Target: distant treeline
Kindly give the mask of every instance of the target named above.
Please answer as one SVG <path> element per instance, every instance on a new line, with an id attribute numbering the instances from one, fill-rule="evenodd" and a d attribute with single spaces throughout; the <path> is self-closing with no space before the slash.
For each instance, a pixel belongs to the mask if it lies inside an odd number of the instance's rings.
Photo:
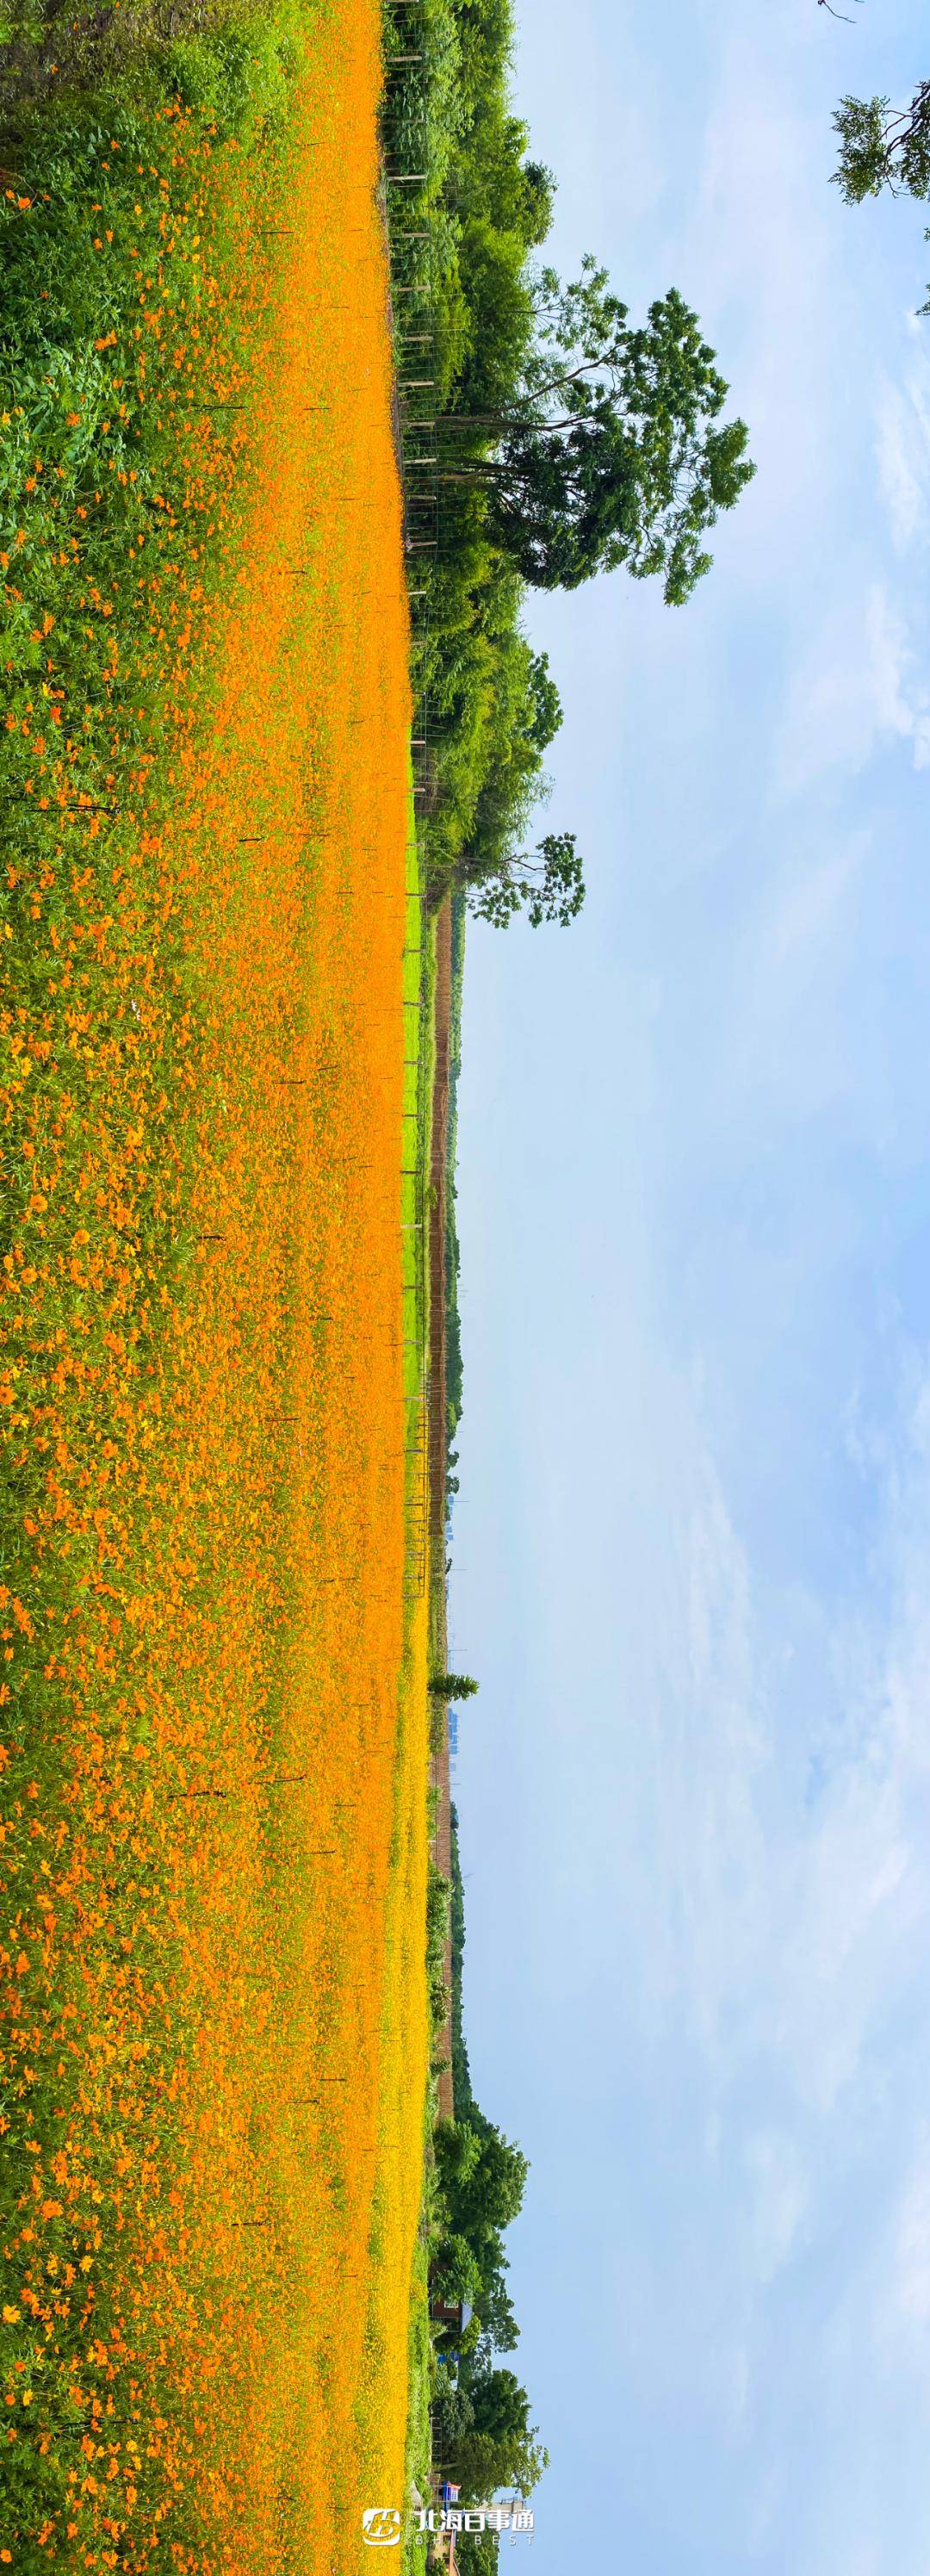
<path id="1" fill-rule="evenodd" d="M 462 1973 L 465 1927 L 456 1813 L 453 1807 L 451 1913 L 452 1963 L 452 2067 L 456 2120 L 440 2124 L 435 2137 L 442 2230 L 433 2265 L 432 2285 L 450 2302 L 462 2298 L 472 2307 L 472 2319 L 461 2334 L 449 2329 L 439 2342 L 435 2412 L 435 2453 L 461 2485 L 464 2500 L 477 2500 L 509 2485 L 530 2494 L 547 2461 L 530 2416 L 529 2400 L 514 2371 L 496 2357 L 513 2352 L 519 2335 L 506 2282 L 504 2232 L 520 2209 L 527 2173 L 526 2157 L 482 2114 L 473 2094 L 462 2020 Z M 461 2561 L 465 2576 L 496 2566 L 498 2541 L 490 2534 L 462 2544 Z"/>
<path id="2" fill-rule="evenodd" d="M 453 885 L 466 891 L 471 907 L 502 924 L 524 903 L 532 921 L 571 919 L 584 894 L 573 834 L 547 834 L 531 855 L 520 845 L 545 784 L 544 763 L 563 711 L 545 656 L 534 652 L 520 624 L 525 587 L 570 587 L 622 564 L 636 578 L 659 575 L 669 603 L 682 602 L 711 563 L 703 539 L 721 511 L 732 507 L 752 473 L 744 423 L 719 419 L 728 389 L 694 314 L 674 288 L 650 307 L 646 324 L 636 329 L 592 256 L 568 286 L 539 257 L 552 225 L 554 175 L 533 157 L 527 125 L 512 112 L 513 0 L 425 0 L 395 8 L 386 0 L 384 132 L 399 347 L 404 359 L 429 357 L 406 375 L 426 435 L 413 441 L 411 487 L 434 463 L 439 542 L 418 545 L 416 678 L 427 720 L 426 793 L 433 897 Z"/>
<path id="3" fill-rule="evenodd" d="M 510 70 L 514 28 L 511 0 L 425 0 L 422 11 L 387 12 L 387 56 L 411 50 L 411 28 L 427 53 L 428 78 L 416 64 L 388 74 L 392 142 L 409 144 L 407 158 L 429 174 L 430 282 L 436 330 L 435 398 L 445 475 L 456 472 L 458 424 L 498 415 L 515 393 L 534 328 L 529 257 L 544 241 L 552 218 L 552 177 L 530 157 L 528 129 L 510 108 Z M 440 550 L 430 577 L 430 628 L 420 653 L 417 680 L 430 709 L 430 853 L 436 897 L 450 885 L 476 887 L 518 845 L 542 786 L 544 756 L 561 720 L 561 707 L 544 658 L 534 654 L 519 625 L 524 583 L 491 526 L 486 481 L 467 472 L 461 481 L 442 480 L 440 507 Z M 395 236 L 422 228 L 423 207 L 413 193 L 391 201 Z M 489 453 L 491 431 L 478 437 L 479 452 Z"/>
<path id="4" fill-rule="evenodd" d="M 459 1302 L 460 1249 L 458 1240 L 456 1175 L 458 1119 L 458 1087 L 461 1069 L 461 1022 L 464 964 L 466 905 L 461 889 L 454 892 L 452 899 L 452 978 L 449 1057 L 449 1105 L 447 1154 L 446 1233 L 446 1352 L 448 1440 L 454 1440 L 463 1410 L 463 1370 Z"/>

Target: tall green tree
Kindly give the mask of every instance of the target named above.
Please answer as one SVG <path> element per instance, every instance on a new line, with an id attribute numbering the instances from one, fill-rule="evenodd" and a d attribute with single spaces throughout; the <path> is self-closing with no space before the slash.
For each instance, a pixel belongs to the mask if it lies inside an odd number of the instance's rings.
<path id="1" fill-rule="evenodd" d="M 450 2447 L 465 2500 L 480 2501 L 489 2498 L 500 2488 L 513 2487 L 525 2498 L 531 2495 L 548 2463 L 548 2452 L 539 2444 L 537 2428 L 533 2427 L 528 2433 L 497 2438 L 476 2429 L 464 2430 Z"/>
<path id="2" fill-rule="evenodd" d="M 480 2129 L 445 2121 L 437 2126 L 435 2146 L 439 2179 L 449 2206 L 452 2225 L 479 2255 L 520 2212 L 528 2170 L 527 2158 L 492 2123 L 483 2121 Z"/>
<path id="3" fill-rule="evenodd" d="M 630 329 L 627 308 L 612 292 L 606 272 L 588 255 L 578 279 L 563 288 L 553 269 L 543 268 L 534 288 L 534 332 L 514 399 L 498 416 L 459 414 L 449 426 L 462 448 L 445 469 L 448 482 L 479 477 L 488 492 L 489 523 L 525 581 L 539 588 L 573 588 L 596 573 L 625 566 L 637 579 L 659 574 L 668 603 L 683 603 L 711 563 L 704 541 L 722 511 L 732 508 L 754 474 L 745 422 L 721 419 L 728 388 L 694 313 L 675 289 L 651 305 L 646 326 Z M 467 457 L 469 434 L 486 452 Z"/>
<path id="4" fill-rule="evenodd" d="M 481 2331 L 476 2346 L 476 2356 L 483 2365 L 489 2362 L 493 2353 L 515 2350 L 520 2337 L 512 2302 L 506 2289 L 505 2274 L 508 2267 L 503 2252 L 502 2240 L 483 2249 L 482 2286 L 473 2303 Z"/>
<path id="5" fill-rule="evenodd" d="M 525 2440 L 529 2429 L 529 2397 L 512 2370 L 499 2368 L 477 2370 L 468 2379 L 468 2392 L 471 2402 L 475 2430 L 497 2441 Z"/>

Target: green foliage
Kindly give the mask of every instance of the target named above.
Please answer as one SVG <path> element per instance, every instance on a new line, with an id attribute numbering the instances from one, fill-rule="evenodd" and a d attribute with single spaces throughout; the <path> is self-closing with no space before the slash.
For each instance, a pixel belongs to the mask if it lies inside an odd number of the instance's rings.
<path id="1" fill-rule="evenodd" d="M 549 2461 L 549 2455 L 541 2445 L 534 2428 L 523 2437 L 513 2436 L 497 2440 L 477 2430 L 467 2430 L 455 2444 L 455 2462 L 462 2488 L 464 2501 L 480 2501 L 502 2487 L 513 2487 L 525 2498 L 532 2494 Z"/>
<path id="2" fill-rule="evenodd" d="M 485 2366 L 476 2369 L 469 2377 L 468 2386 L 476 2432 L 492 2442 L 525 2442 L 529 2428 L 529 2403 L 527 2395 L 511 2369 Z"/>
<path id="3" fill-rule="evenodd" d="M 454 1440 L 463 1409 L 463 1363 L 458 1292 L 460 1257 L 456 1217 L 456 1187 L 458 1088 L 461 1066 L 461 1033 L 466 907 L 462 889 L 454 890 L 451 905 L 451 937 L 452 959 L 449 1055 L 449 1105 L 447 1146 L 446 1245 L 446 1367 L 448 1439 Z"/>
<path id="4" fill-rule="evenodd" d="M 538 2429 L 530 2423 L 529 2397 L 512 2370 L 493 2366 L 476 2350 L 443 2359 L 437 2374 L 437 2431 L 443 2462 L 453 2469 L 465 2502 L 484 2500 L 503 2487 L 513 2487 L 525 2497 L 531 2494 L 549 2459 L 539 2442 Z"/>
<path id="5" fill-rule="evenodd" d="M 500 2543 L 498 2535 L 493 2530 L 478 2534 L 462 2534 L 456 2541 L 456 2552 L 455 2563 L 462 2576 L 495 2576 L 498 2568 Z"/>
<path id="6" fill-rule="evenodd" d="M 465 2236 L 454 2233 L 444 2236 L 433 2271 L 433 2287 L 446 2302 L 451 2303 L 459 2300 L 473 2304 L 481 2289 L 481 2272 L 475 2255 Z"/>
<path id="7" fill-rule="evenodd" d="M 459 1701 L 476 1694 L 479 1686 L 476 1680 L 469 1676 L 456 1673 L 446 1673 L 432 1676 L 429 1683 L 430 1692 L 436 1697 L 451 1701 Z"/>
<path id="8" fill-rule="evenodd" d="M 529 2399 L 513 2371 L 495 2364 L 495 2355 L 514 2351 L 519 2335 L 507 2290 L 503 2232 L 520 2206 L 527 2171 L 525 2158 L 484 2117 L 474 2099 L 462 2026 L 462 1972 L 465 1926 L 456 1813 L 452 1810 L 452 2034 L 455 2123 L 442 2125 L 436 2135 L 436 2180 L 441 2233 L 431 2275 L 433 2288 L 470 2301 L 475 2315 L 464 2335 L 441 2334 L 435 2396 L 436 2454 L 453 2467 L 467 2500 L 477 2500 L 508 2484 L 529 2495 L 547 2461 L 530 2420 Z M 457 2545 L 457 2558 L 477 2576 L 497 2567 L 497 2538 L 489 2534 Z"/>
<path id="9" fill-rule="evenodd" d="M 479 2126 L 452 2121 L 440 2122 L 436 2132 L 436 2158 L 440 2187 L 443 2191 L 454 2231 L 464 2236 L 476 2253 L 491 2247 L 520 2211 L 528 2169 L 527 2161 L 521 2150 L 490 2123 L 482 2120 Z"/>
<path id="10" fill-rule="evenodd" d="M 721 418 L 727 387 L 692 311 L 675 290 L 654 302 L 638 330 L 592 257 L 568 286 L 535 258 L 551 227 L 554 180 L 530 152 L 528 130 L 510 109 L 511 0 L 425 0 L 424 45 L 428 60 L 418 125 L 414 92 L 420 73 L 400 66 L 388 79 L 386 132 L 426 174 L 423 197 L 407 189 L 391 198 L 392 252 L 402 286 L 415 276 L 414 245 L 425 224 L 430 230 L 437 344 L 432 364 L 438 404 L 442 550 L 426 575 L 430 612 L 417 653 L 416 681 L 429 711 L 431 744 L 426 781 L 432 896 L 456 886 L 481 917 L 503 925 L 524 902 L 535 925 L 575 918 L 584 889 L 571 835 L 548 836 L 532 863 L 520 856 L 532 811 L 547 789 L 543 757 L 562 717 L 557 691 L 520 630 L 524 586 L 569 587 L 622 564 L 637 578 L 659 575 L 669 604 L 683 603 L 711 563 L 706 540 L 721 512 L 733 507 L 753 474 L 745 423 Z M 389 51 L 404 49 L 389 11 Z"/>
<path id="11" fill-rule="evenodd" d="M 9 1019 L 46 1028 L 44 1081 L 61 1106 L 59 1186 L 79 1206 L 90 1119 L 105 1095 L 92 1061 L 97 1039 L 115 1067 L 128 1053 L 122 1022 L 146 987 L 154 1000 L 135 1100 L 140 1140 L 173 1096 L 172 1152 L 188 1179 L 197 1167 L 196 1119 L 183 1108 L 190 977 L 179 924 L 168 916 L 164 867 L 139 819 L 155 789 L 166 807 L 163 672 L 149 619 L 156 594 L 169 633 L 185 624 L 184 582 L 193 557 L 206 593 L 226 579 L 225 551 L 238 547 L 241 503 L 232 444 L 211 491 L 227 504 L 225 535 L 205 550 L 208 486 L 198 492 L 183 424 L 195 398 L 239 387 L 245 370 L 239 308 L 216 292 L 225 257 L 223 192 L 204 188 L 205 154 L 228 149 L 233 172 L 259 112 L 250 74 L 218 40 L 212 115 L 177 116 L 178 87 L 162 53 L 122 51 L 89 91 L 75 56 L 68 91 L 33 80 L 20 18 L 15 53 L 0 63 L 0 93 L 17 184 L 0 198 L 0 561 L 4 577 L 5 1002 Z M 85 2285 L 57 2314 L 54 2347 L 25 2305 L 5 2321 L 3 2357 L 34 2391 L 22 2438 L 5 2454 L 3 2531 L 25 2576 L 51 2564 L 66 2518 L 68 2464 L 92 2447 L 87 2332 L 120 2340 L 111 2204 L 96 2234 L 75 2236 L 60 2210 L 46 2248 Z M 47 2010 L 53 2063 L 35 2031 L 36 2060 L 7 2100 L 0 2209 L 11 2246 L 20 2235 L 25 2174 L 56 2162 L 69 2096 L 53 2035 L 74 2008 L 53 1981 Z M 157 1155 L 124 1217 L 126 1256 L 138 1278 L 160 1279 L 169 1303 L 191 1246 L 163 1191 Z M 56 1794 L 58 1746 L 34 1700 L 36 1675 L 8 1707 L 7 1807 L 37 1768 L 48 1820 Z M 115 1313 L 104 1293 L 90 1296 L 80 1328 L 87 1379 L 86 1441 L 122 1434 L 99 1362 Z M 83 902 L 94 901 L 110 939 L 80 971 L 87 1065 L 59 1046 Z M 32 1607 L 43 1628 L 92 1576 L 91 1539 L 71 1559 L 71 1592 L 58 1592 L 63 1556 L 40 1552 L 33 1565 Z M 17 1562 L 28 1494 L 14 1445 L 6 1458 L 4 1572 Z M 129 1885 L 100 1935 L 113 1956 L 124 1908 L 143 1980 L 155 1961 Z M 35 1848 L 17 1836 L 9 1846 L 8 1921 L 35 1882 Z M 7 1157 L 4 1232 L 16 1226 L 32 1184 L 19 1151 Z M 156 276 L 161 313 L 185 315 L 184 331 L 142 331 L 140 275 Z M 249 186 L 259 217 L 287 167 L 272 154 Z M 131 1091 L 115 1076 L 111 1118 L 121 1132 Z M 283 79 L 284 47 L 274 32 L 260 42 Z M 166 2105 L 158 2140 L 167 2170 L 174 2148 Z M 36 1290 L 32 1346 L 41 1354 L 44 1306 Z M 235 74 L 224 141 L 214 115 Z M 86 827 L 102 810 L 108 826 L 95 845 Z M 132 1331 L 142 1366 L 147 1323 Z M 60 2402 L 66 2365 L 74 2378 L 64 2411 Z M 49 27 L 36 18 L 37 64 Z M 51 23 L 67 56 L 69 27 Z M 48 974 L 57 948 L 63 974 Z"/>
<path id="12" fill-rule="evenodd" d="M 464 1894 L 459 1853 L 457 1812 L 453 1804 L 451 1812 L 451 1897 L 450 1920 L 452 1960 L 452 2069 L 453 2097 L 461 2120 L 468 2121 L 475 2106 L 472 2090 L 467 2048 L 464 2036 L 462 1986 L 465 1934 Z"/>
<path id="13" fill-rule="evenodd" d="M 448 2005 L 446 1982 L 446 1952 L 449 1933 L 451 1893 L 450 1883 L 430 1860 L 427 1887 L 427 1920 L 426 1953 L 427 1976 L 431 2021 L 435 2033 L 444 2027 Z"/>
<path id="14" fill-rule="evenodd" d="M 278 124 L 296 66 L 298 42 L 308 23 L 302 0 L 276 0 L 276 8 L 258 14 L 247 0 L 122 0 L 119 9 L 83 5 L 63 13 L 56 0 L 12 0 L 0 17 L 0 117 L 20 139 L 22 117 L 36 110 L 45 122 L 56 110 L 56 94 L 71 105 L 79 98 L 96 102 L 105 123 L 114 92 L 137 104 L 178 102 L 204 115 L 220 139 L 253 132 L 266 120 Z"/>
<path id="15" fill-rule="evenodd" d="M 545 237 L 551 218 L 553 181 L 529 154 L 527 129 L 510 111 L 510 66 L 513 30 L 512 0 L 424 0 L 423 43 L 428 59 L 425 80 L 418 66 L 390 68 L 391 57 L 409 49 L 400 14 L 386 10 L 387 83 L 384 136 L 397 166 L 428 171 L 428 189 L 394 191 L 390 204 L 393 267 L 402 286 L 418 275 L 417 234 L 427 225 L 436 346 L 431 368 L 446 435 L 449 424 L 507 401 L 525 363 L 534 326 L 530 255 Z M 489 868 L 493 852 L 516 842 L 544 785 L 534 658 L 520 630 L 522 583 L 518 570 L 490 528 L 486 493 L 474 478 L 442 491 L 442 554 L 430 578 L 429 630 L 417 653 L 416 681 L 429 709 L 431 752 L 428 804 L 433 899 L 452 887 L 465 888 L 474 865 Z"/>
<path id="16" fill-rule="evenodd" d="M 535 327 L 522 378 L 498 426 L 493 455 L 476 469 L 488 476 L 490 521 L 523 577 L 534 586 L 573 588 L 596 573 L 624 566 L 637 578 L 661 574 L 667 603 L 681 604 L 710 564 L 703 540 L 722 510 L 733 507 L 755 471 L 746 454 L 748 431 L 739 419 L 717 426 L 728 389 L 694 314 L 675 289 L 651 305 L 646 327 L 629 330 L 626 308 L 610 290 L 606 272 L 587 257 L 579 278 L 563 289 L 553 269 L 542 271 L 535 298 Z"/>
<path id="17" fill-rule="evenodd" d="M 487 517 L 487 496 L 478 480 L 460 477 L 443 485 L 444 558 L 435 577 L 433 600 L 436 628 L 424 656 L 424 683 L 429 689 L 430 720 L 437 742 L 438 778 L 431 820 L 433 863 L 443 880 L 466 892 L 474 872 L 507 850 L 515 833 L 524 832 L 544 784 L 543 756 L 561 720 L 561 707 L 544 659 L 534 654 L 519 626 L 524 587 L 516 566 L 500 548 L 472 542 L 472 522 Z"/>
<path id="18" fill-rule="evenodd" d="M 530 923 L 534 928 L 546 921 L 566 926 L 580 911 L 586 892 L 574 834 L 545 835 L 533 859 L 519 852 L 504 856 L 493 868 L 486 866 L 471 879 L 474 912 L 499 927 L 506 927 L 516 911 L 526 904 Z"/>
<path id="19" fill-rule="evenodd" d="M 877 96 L 868 101 L 845 95 L 832 119 L 840 142 L 840 158 L 834 178 L 847 205 L 859 204 L 868 196 L 879 196 L 886 187 L 893 194 L 906 193 L 921 201 L 930 196 L 930 81 L 920 81 L 906 110 L 892 110 L 889 97 Z"/>
<path id="20" fill-rule="evenodd" d="M 293 34 L 274 16 L 222 26 L 209 41 L 201 32 L 179 37 L 165 45 L 162 59 L 165 88 L 185 106 L 201 114 L 220 138 L 250 134 L 258 124 L 280 126 L 299 59 Z"/>
<path id="21" fill-rule="evenodd" d="M 85 790 L 99 795 L 114 688 L 128 689 L 128 667 L 114 680 L 110 641 L 118 625 L 132 638 L 137 621 L 140 557 L 172 556 L 176 527 L 186 507 L 185 459 L 173 430 L 187 383 L 167 341 L 150 335 L 140 359 L 139 274 L 157 261 L 171 310 L 185 313 L 185 332 L 213 333 L 215 321 L 195 228 L 168 195 L 164 169 L 188 167 L 194 178 L 208 123 L 199 113 L 182 124 L 165 104 L 166 58 L 140 60 L 133 79 L 24 110 L 18 149 L 18 190 L 0 200 L 0 380 L 8 406 L 0 419 L 0 550 L 9 564 L 4 651 L 8 707 L 23 714 L 54 639 L 56 685 L 74 685 L 83 711 L 80 750 Z M 225 99 L 229 149 L 239 152 L 259 109 L 242 33 L 200 42 L 204 78 L 214 62 L 213 107 Z M 263 40 L 261 114 L 266 125 L 272 91 L 282 98 L 290 78 L 288 38 L 279 29 Z M 222 364 L 228 381 L 236 378 L 237 326 L 230 310 Z M 75 577 L 75 538 L 62 546 L 60 530 L 82 527 L 81 581 Z M 139 736 L 151 740 L 153 713 L 139 704 Z M 210 149 L 221 139 L 211 122 Z"/>

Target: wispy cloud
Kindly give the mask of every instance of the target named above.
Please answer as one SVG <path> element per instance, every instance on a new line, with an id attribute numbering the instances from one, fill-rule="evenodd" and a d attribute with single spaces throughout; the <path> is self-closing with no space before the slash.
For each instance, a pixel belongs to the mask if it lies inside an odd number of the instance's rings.
<path id="1" fill-rule="evenodd" d="M 482 1300 L 468 1343 L 462 1491 L 472 1518 L 460 1635 L 481 1641 L 483 1689 L 461 1762 L 469 1858 L 470 2008 L 492 2097 L 528 2145 L 534 2177 L 514 2247 L 523 2359 L 554 2453 L 537 2548 L 545 2568 L 570 2563 L 578 2494 L 617 2459 L 618 2551 L 642 2575 L 925 2576 L 930 2416 L 930 1369 L 925 771 L 930 764 L 930 325 L 902 326 L 915 248 L 900 208 L 869 207 L 858 225 L 830 186 L 830 113 L 854 46 L 862 91 L 884 87 L 890 20 L 859 11 L 855 38 L 804 1 L 750 18 L 738 0 L 656 23 L 652 82 L 639 85 L 615 0 L 581 0 L 568 58 L 555 0 L 523 12 L 551 120 L 544 147 L 566 172 L 559 222 L 604 249 L 633 307 L 674 278 L 699 311 L 750 428 L 758 479 L 716 537 L 714 574 L 679 621 L 640 585 L 605 584 L 546 606 L 541 632 L 567 689 L 557 794 L 583 813 L 593 901 L 572 945 L 470 957 L 467 1009 L 494 993 L 498 1088 L 481 1085 L 477 1020 L 465 1050 L 462 1295 Z M 558 108 L 567 58 L 597 98 L 595 118 L 566 110 L 573 161 L 560 155 Z M 589 160 L 646 148 L 645 220 L 628 157 L 615 183 Z M 643 86 L 644 138 L 620 113 Z M 481 1389 L 496 1336 L 502 1386 Z M 598 2353 L 579 2393 L 573 2357 Z"/>
<path id="2" fill-rule="evenodd" d="M 810 2199 L 810 2180 L 795 2140 L 788 2132 L 769 2129 L 751 2134 L 744 2148 L 747 2190 L 743 2216 L 744 2263 L 747 2277 L 767 2288 L 793 2251 Z"/>
<path id="3" fill-rule="evenodd" d="M 930 527 L 930 364 L 924 344 L 927 324 L 910 316 L 906 328 L 912 346 L 907 364 L 894 376 L 882 370 L 876 405 L 876 453 L 880 489 L 895 546 L 902 555 L 926 540 Z"/>
<path id="4" fill-rule="evenodd" d="M 791 1711 L 798 1680 L 779 1658 L 777 1638 L 765 1640 L 746 1557 L 730 1525 L 720 1480 L 708 1457 L 703 1464 L 704 1501 L 681 1545 L 681 1602 L 694 1695 L 690 1832 L 677 1837 L 679 1870 L 690 1877 L 705 1973 L 711 1956 L 719 1982 L 711 2020 L 731 2030 L 734 1995 L 750 1996 L 756 2043 L 777 2059 L 797 2098 L 827 2113 L 858 2072 L 870 2030 L 894 2014 L 896 1995 L 912 1979 L 915 1935 L 930 1931 L 930 1614 L 930 1370 L 904 1349 L 898 1412 L 882 1441 L 876 1534 L 856 1601 L 836 1606 L 835 1656 L 844 1678 L 849 1718 L 811 1809 L 803 1798 Z M 771 1965 L 767 1980 L 745 1951 L 753 1920 L 738 1891 L 752 1881 L 756 1934 Z M 694 1958 L 690 1908 L 682 1975 L 691 1978 Z"/>
<path id="5" fill-rule="evenodd" d="M 895 601 L 886 582 L 873 581 L 857 594 L 831 603 L 789 680 L 783 718 L 774 744 L 773 791 L 783 798 L 807 797 L 819 783 L 861 773 L 876 751 L 896 741 L 910 743 L 915 768 L 930 765 L 930 687 L 922 635 L 924 606 L 905 598 Z"/>

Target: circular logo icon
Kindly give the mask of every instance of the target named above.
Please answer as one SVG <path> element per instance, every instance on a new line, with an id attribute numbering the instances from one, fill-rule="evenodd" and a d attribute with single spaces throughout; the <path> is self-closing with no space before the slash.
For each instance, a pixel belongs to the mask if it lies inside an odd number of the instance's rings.
<path id="1" fill-rule="evenodd" d="M 400 2511 L 392 2508 L 369 2508 L 362 2511 L 363 2537 L 366 2545 L 376 2548 L 397 2546 L 400 2542 L 402 2519 Z"/>

